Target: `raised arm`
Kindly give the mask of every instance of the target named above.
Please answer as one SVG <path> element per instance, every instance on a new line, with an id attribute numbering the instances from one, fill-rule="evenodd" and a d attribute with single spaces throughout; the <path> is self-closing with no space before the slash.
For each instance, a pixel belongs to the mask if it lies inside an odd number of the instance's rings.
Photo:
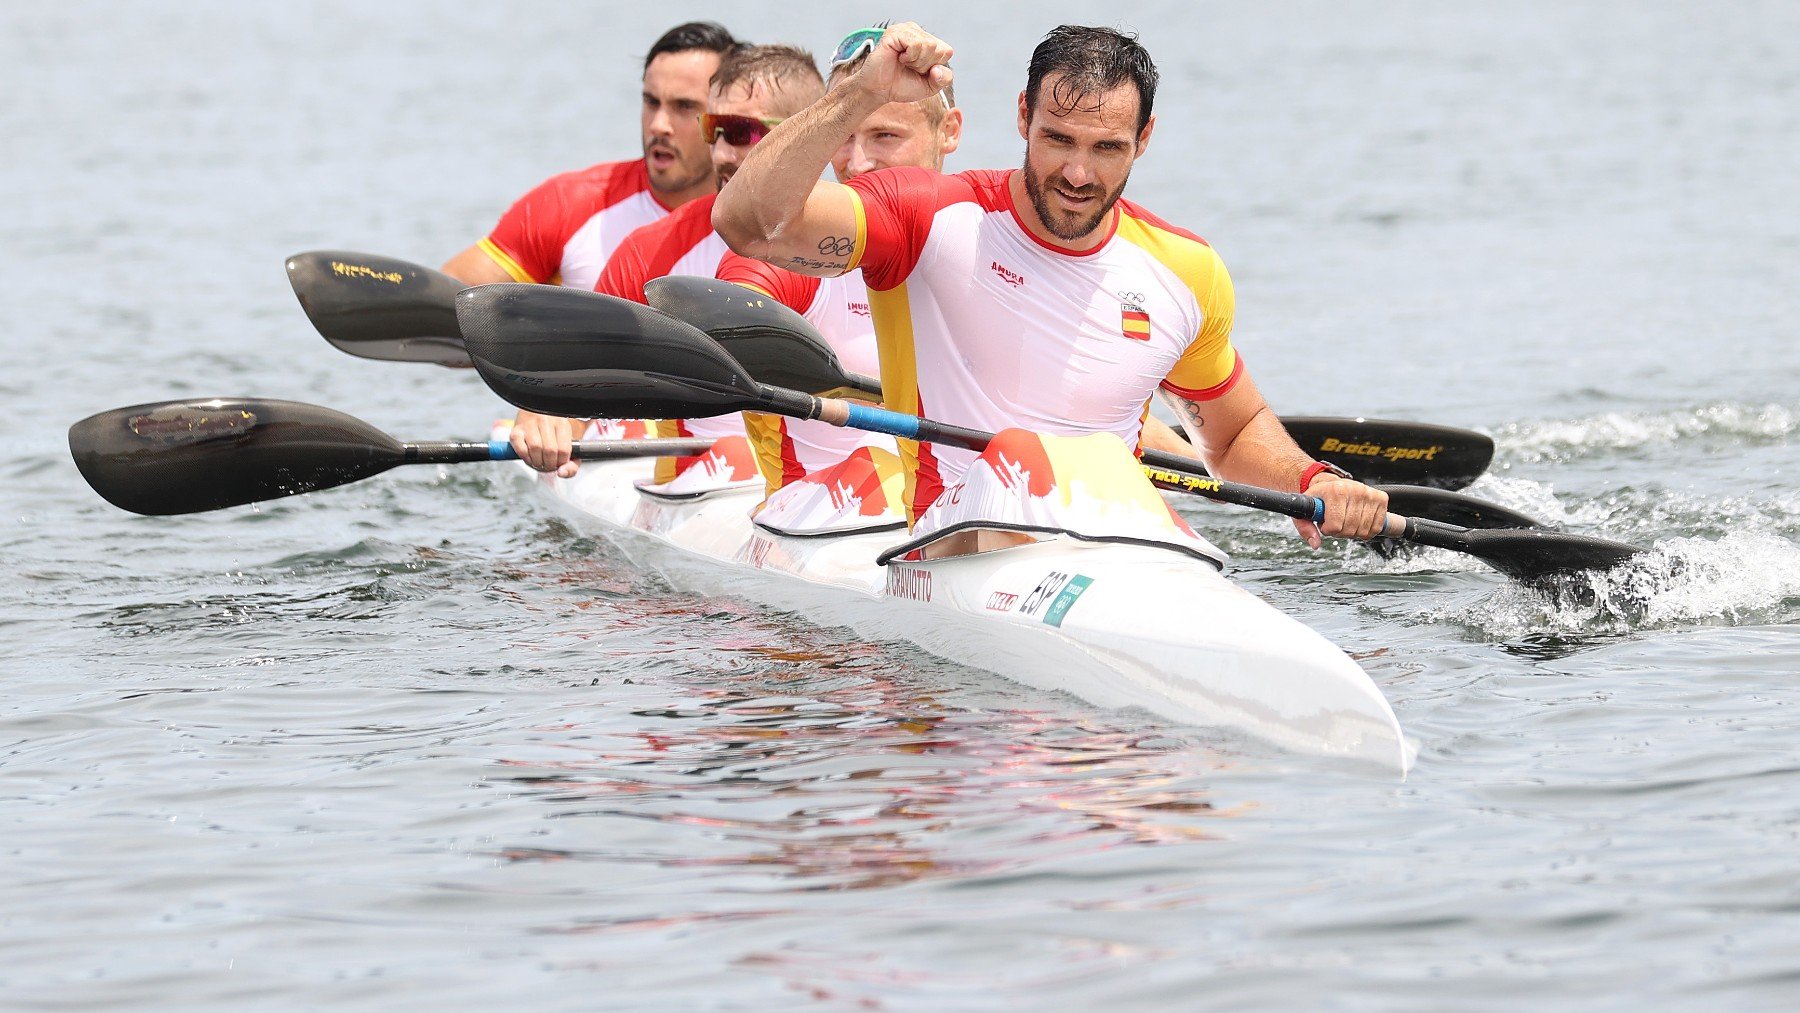
<path id="1" fill-rule="evenodd" d="M 818 102 L 780 124 L 756 147 L 719 196 L 713 212 L 712 226 L 734 251 L 806 275 L 835 276 L 849 269 L 859 235 L 855 199 L 847 186 L 819 179 L 834 153 L 868 116 L 889 102 L 913 102 L 928 97 L 951 83 L 950 46 L 907 22 L 888 29 L 858 73 L 842 81 Z"/>

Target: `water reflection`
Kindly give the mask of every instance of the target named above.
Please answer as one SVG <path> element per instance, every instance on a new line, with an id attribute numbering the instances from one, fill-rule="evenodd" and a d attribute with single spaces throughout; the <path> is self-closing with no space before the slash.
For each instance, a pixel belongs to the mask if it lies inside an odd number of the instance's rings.
<path id="1" fill-rule="evenodd" d="M 1219 818 L 1241 815 L 1248 805 L 1219 806 L 1211 799 L 1206 776 L 1242 765 L 1243 759 L 1199 747 L 1124 715 L 1115 723 L 1026 708 L 971 709 L 928 689 L 882 647 L 849 640 L 822 645 L 768 644 L 780 622 L 737 627 L 734 672 L 700 682 L 690 673 L 673 696 L 621 713 L 537 728 L 532 744 L 562 753 L 560 757 L 502 761 L 508 772 L 492 781 L 551 805 L 560 835 L 584 838 L 579 847 L 503 846 L 492 853 L 508 862 L 581 861 L 646 863 L 708 878 L 707 892 L 756 894 L 879 889 L 923 881 L 996 876 L 1058 859 L 1114 849 L 1215 839 Z M 602 827 L 619 818 L 650 822 L 655 830 L 630 849 L 588 837 L 578 826 L 587 819 Z"/>

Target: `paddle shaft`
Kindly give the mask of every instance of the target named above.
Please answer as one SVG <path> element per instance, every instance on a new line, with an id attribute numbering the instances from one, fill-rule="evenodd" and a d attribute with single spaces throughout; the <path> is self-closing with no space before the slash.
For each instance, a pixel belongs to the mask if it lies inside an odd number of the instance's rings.
<path id="1" fill-rule="evenodd" d="M 1379 536 L 1476 556 L 1512 576 L 1530 581 L 1575 569 L 1603 569 L 1622 563 L 1646 550 L 1622 543 L 1539 530 L 1518 531 L 1477 529 L 1389 512 L 1384 517 Z M 823 398 L 760 383 L 757 410 L 928 442 L 943 443 L 981 453 L 993 439 L 993 434 L 839 399 Z M 1195 471 L 1185 459 L 1161 452 L 1145 451 L 1142 460 L 1147 477 L 1158 487 L 1199 495 L 1214 500 L 1322 524 L 1325 511 L 1324 502 L 1317 497 L 1228 482 Z"/>
<path id="2" fill-rule="evenodd" d="M 657 456 L 690 456 L 703 453 L 712 446 L 714 440 L 695 437 L 592 441 L 575 441 L 571 447 L 571 458 L 583 460 L 593 460 Z M 496 439 L 485 442 L 440 441 L 423 441 L 403 444 L 404 458 L 401 464 L 456 463 L 517 460 L 519 455 L 507 439 Z"/>

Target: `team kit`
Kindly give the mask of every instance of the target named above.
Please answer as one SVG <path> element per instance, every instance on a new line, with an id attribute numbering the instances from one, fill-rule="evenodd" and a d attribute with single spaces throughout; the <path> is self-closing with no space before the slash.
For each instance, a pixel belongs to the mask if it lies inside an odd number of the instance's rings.
<path id="1" fill-rule="evenodd" d="M 1057 458 L 1132 457 L 1143 445 L 1199 457 L 1219 477 L 1316 495 L 1327 503 L 1323 523 L 1300 522 L 1303 535 L 1374 536 L 1385 513 L 1382 494 L 1303 454 L 1267 409 L 1232 344 L 1233 287 L 1222 261 L 1205 241 L 1123 196 L 1132 162 L 1149 147 L 1157 70 L 1136 39 L 1106 28 L 1059 26 L 1036 49 L 1016 112 L 1028 153 L 1021 169 L 944 171 L 962 136 L 965 112 L 956 105 L 950 46 L 911 23 L 847 34 L 823 69 L 798 46 L 745 44 L 712 22 L 675 26 L 650 47 L 643 69 L 642 156 L 555 175 L 519 199 L 483 239 L 445 265 L 445 272 L 470 285 L 504 281 L 560 285 L 644 303 L 646 283 L 668 276 L 713 278 L 743 286 L 803 316 L 849 371 L 878 378 L 885 407 L 990 432 L 1022 431 L 1055 444 Z M 579 469 L 568 448 L 583 436 L 650 434 L 714 440 L 706 453 L 660 460 L 647 487 L 674 493 L 759 481 L 764 495 L 751 511 L 793 530 L 842 528 L 845 513 L 907 523 L 927 558 L 1020 543 L 1040 528 L 1094 538 L 1169 541 L 1221 558 L 1128 466 L 1125 488 L 1040 472 L 1020 480 L 1029 461 L 759 413 L 657 420 L 649 427 L 520 412 L 509 440 L 530 466 L 568 479 Z M 1160 394 L 1184 423 L 1187 440 L 1149 414 Z"/>

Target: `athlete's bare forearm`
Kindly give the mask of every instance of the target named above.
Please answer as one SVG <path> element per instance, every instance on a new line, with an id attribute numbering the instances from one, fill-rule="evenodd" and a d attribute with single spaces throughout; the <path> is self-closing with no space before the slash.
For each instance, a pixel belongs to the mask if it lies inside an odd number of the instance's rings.
<path id="1" fill-rule="evenodd" d="M 1296 488 L 1300 476 L 1313 461 L 1298 447 L 1271 409 L 1265 403 L 1218 456 L 1214 473 L 1227 479 L 1283 490 Z"/>
<path id="2" fill-rule="evenodd" d="M 1194 441 L 1209 471 L 1219 478 L 1284 491 L 1294 491 L 1315 462 L 1296 444 L 1247 376 L 1243 376 L 1229 393 L 1213 401 L 1199 402 L 1164 391 L 1164 397 Z M 1296 519 L 1295 528 L 1314 549 L 1320 545 L 1320 534 L 1366 539 L 1382 531 L 1386 515 L 1387 494 L 1362 484 L 1326 473 L 1317 475 L 1306 491 L 1324 501 L 1325 513 L 1322 525 Z"/>

